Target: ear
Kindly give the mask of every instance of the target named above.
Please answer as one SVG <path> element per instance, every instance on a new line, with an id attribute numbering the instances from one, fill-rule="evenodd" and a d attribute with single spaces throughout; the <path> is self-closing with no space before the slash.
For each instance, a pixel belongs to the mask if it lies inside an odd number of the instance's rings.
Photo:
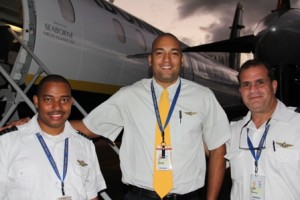
<path id="1" fill-rule="evenodd" d="M 71 97 L 71 101 L 70 101 L 73 106 L 74 100 L 74 99 L 75 98 Z"/>
<path id="2" fill-rule="evenodd" d="M 276 94 L 278 83 L 276 80 L 273 80 L 272 83 L 273 93 Z"/>
<path id="3" fill-rule="evenodd" d="M 34 95 L 33 97 L 33 101 L 36 108 L 38 108 L 38 99 L 37 95 Z"/>
<path id="4" fill-rule="evenodd" d="M 152 60 L 151 55 L 148 55 L 148 61 L 150 67 L 152 64 Z"/>

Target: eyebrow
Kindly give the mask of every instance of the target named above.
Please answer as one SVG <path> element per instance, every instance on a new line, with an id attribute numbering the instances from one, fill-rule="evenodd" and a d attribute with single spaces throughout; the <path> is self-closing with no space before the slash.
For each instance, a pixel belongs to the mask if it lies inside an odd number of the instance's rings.
<path id="1" fill-rule="evenodd" d="M 258 78 L 260 79 L 255 79 L 254 81 L 250 81 L 248 80 L 242 82 L 250 82 L 263 81 L 267 81 L 267 79 L 263 78 Z"/>
<path id="2" fill-rule="evenodd" d="M 40 96 L 44 97 L 56 97 L 54 95 L 46 94 Z M 72 97 L 71 95 L 61 95 L 63 96 L 59 96 L 59 98 Z"/>
<path id="3" fill-rule="evenodd" d="M 156 48 L 155 47 L 154 51 L 165 50 L 164 48 L 160 47 Z M 172 48 L 171 51 L 176 51 L 181 52 L 181 49 L 177 48 Z"/>

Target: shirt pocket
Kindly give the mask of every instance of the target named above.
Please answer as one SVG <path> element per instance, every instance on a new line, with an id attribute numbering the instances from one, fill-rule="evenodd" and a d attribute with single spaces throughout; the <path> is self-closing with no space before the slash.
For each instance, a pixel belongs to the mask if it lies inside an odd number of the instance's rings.
<path id="1" fill-rule="evenodd" d="M 21 164 L 15 165 L 10 168 L 8 173 L 9 185 L 12 191 L 19 192 L 28 191 L 33 188 L 35 188 L 35 184 L 37 184 L 37 180 L 36 179 L 38 171 L 37 170 L 37 166 L 36 164 L 25 163 Z"/>
<path id="2" fill-rule="evenodd" d="M 66 187 L 70 187 L 70 190 L 73 191 L 72 196 L 76 197 L 78 199 L 87 199 L 87 195 L 86 188 L 88 183 L 89 185 L 89 179 L 90 167 L 88 166 L 82 166 L 77 163 L 76 162 L 70 169 L 70 174 L 66 176 L 68 176 L 68 181 L 65 185 Z"/>
<path id="3" fill-rule="evenodd" d="M 75 177 L 81 181 L 84 186 L 85 184 L 85 183 L 89 181 L 89 178 L 90 168 L 91 167 L 87 166 L 74 165 L 72 169 L 75 176 Z"/>
<path id="4" fill-rule="evenodd" d="M 275 152 L 273 149 L 268 149 L 266 159 L 267 165 L 273 169 L 285 179 L 293 180 L 297 178 L 298 180 L 300 177 L 300 152 L 299 150 L 291 149 L 280 148 L 276 148 Z"/>

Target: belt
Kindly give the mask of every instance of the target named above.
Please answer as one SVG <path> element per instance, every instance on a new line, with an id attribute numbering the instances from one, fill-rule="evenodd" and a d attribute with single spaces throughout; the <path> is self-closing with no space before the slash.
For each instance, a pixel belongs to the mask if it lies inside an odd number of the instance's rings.
<path id="1" fill-rule="evenodd" d="M 161 199 L 158 194 L 154 191 L 149 190 L 141 188 L 131 185 L 129 185 L 129 191 L 133 193 L 137 194 L 140 196 L 141 196 L 153 199 L 154 200 L 161 200 Z M 180 194 L 170 193 L 165 196 L 162 200 L 188 200 L 194 198 L 199 197 L 198 190 L 188 193 L 184 194 Z"/>

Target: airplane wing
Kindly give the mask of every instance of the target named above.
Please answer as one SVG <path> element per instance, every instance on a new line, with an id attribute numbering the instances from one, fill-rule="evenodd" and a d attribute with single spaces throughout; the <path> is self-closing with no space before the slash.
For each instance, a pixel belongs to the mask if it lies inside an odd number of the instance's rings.
<path id="1" fill-rule="evenodd" d="M 150 53 L 142 53 L 140 54 L 127 55 L 126 57 L 129 58 L 147 58 L 148 57 Z"/>
<path id="2" fill-rule="evenodd" d="M 225 40 L 211 43 L 207 44 L 190 47 L 183 48 L 183 52 L 219 52 L 240 53 L 254 53 L 256 44 L 259 38 L 253 35 L 246 35 L 248 36 L 244 36 L 232 39 Z M 150 54 L 148 53 L 141 53 L 143 54 L 139 54 L 127 55 L 127 58 L 145 58 Z"/>
<path id="3" fill-rule="evenodd" d="M 186 52 L 220 52 L 239 53 L 246 53 L 255 52 L 255 47 L 258 40 L 258 37 L 257 37 L 253 35 L 246 35 L 248 36 L 244 36 L 232 39 L 215 42 L 207 44 L 190 47 L 185 48 L 183 51 Z"/>

